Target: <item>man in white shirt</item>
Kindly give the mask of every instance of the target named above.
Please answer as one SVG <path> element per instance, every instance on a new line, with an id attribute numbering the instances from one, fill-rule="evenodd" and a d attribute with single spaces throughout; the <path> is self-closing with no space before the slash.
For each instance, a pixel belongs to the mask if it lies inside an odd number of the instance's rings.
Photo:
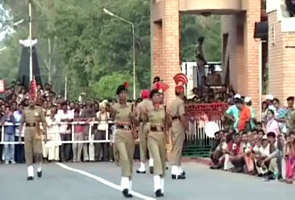
<path id="1" fill-rule="evenodd" d="M 59 130 L 62 142 L 63 141 L 71 141 L 71 135 L 72 125 L 67 125 L 74 120 L 73 112 L 72 112 L 68 110 L 67 103 L 65 102 L 63 103 L 62 104 L 62 110 L 59 110 L 57 114 L 57 121 L 59 121 L 63 124 L 62 125 L 59 126 Z M 70 161 L 71 145 L 72 144 L 62 144 L 61 149 L 61 161 L 64 162 Z M 63 123 L 68 123 L 66 124 Z"/>
<path id="2" fill-rule="evenodd" d="M 15 147 L 16 154 L 15 155 L 15 161 L 18 163 L 24 163 L 25 161 L 24 149 L 24 145 L 22 144 L 17 144 Z M 13 113 L 13 114 L 15 121 L 17 124 L 20 123 L 22 116 L 23 109 L 23 105 L 21 104 L 20 103 L 17 110 L 13 107 L 14 112 Z M 15 141 L 19 141 L 19 137 L 23 138 L 20 140 L 24 141 L 24 134 L 19 132 L 19 127 L 16 127 L 15 130 Z"/>

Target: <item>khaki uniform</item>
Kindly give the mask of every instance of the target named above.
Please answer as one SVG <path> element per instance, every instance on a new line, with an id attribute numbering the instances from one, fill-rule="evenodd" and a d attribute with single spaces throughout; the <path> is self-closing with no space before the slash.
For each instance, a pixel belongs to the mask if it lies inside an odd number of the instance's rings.
<path id="1" fill-rule="evenodd" d="M 152 110 L 153 106 L 151 101 L 146 99 L 145 99 L 140 103 L 138 105 L 139 114 L 140 120 L 139 131 L 140 149 L 140 160 L 141 162 L 145 162 L 147 159 L 147 151 L 148 149 L 147 144 L 148 146 L 147 140 L 147 136 L 150 129 L 149 123 L 146 121 L 148 120 L 146 115 L 147 114 L 142 111 L 148 111 Z"/>
<path id="2" fill-rule="evenodd" d="M 43 127 L 47 127 L 43 111 L 40 107 L 35 106 L 34 108 L 28 108 L 24 109 L 22 119 L 22 121 L 25 127 L 24 137 L 25 147 L 25 154 L 26 164 L 29 166 L 33 164 L 33 159 L 34 157 L 36 162 L 42 162 L 42 134 L 41 132 L 40 123 L 42 123 Z"/>
<path id="3" fill-rule="evenodd" d="M 182 124 L 179 117 L 185 114 L 185 109 L 184 102 L 181 98 L 177 97 L 171 104 L 170 109 L 170 113 L 172 117 L 172 126 L 171 130 L 172 138 L 172 165 L 179 166 L 180 166 L 181 162 L 180 160 L 181 160 L 183 145 L 185 137 L 185 129 Z"/>
<path id="4" fill-rule="evenodd" d="M 126 105 L 116 104 L 113 106 L 113 110 L 115 113 L 115 120 L 116 128 L 115 143 L 117 150 L 119 154 L 119 161 L 121 166 L 122 174 L 123 177 L 131 177 L 132 175 L 133 159 L 134 154 L 135 144 L 131 128 L 131 120 L 130 115 L 132 111 L 131 105 Z"/>
<path id="5" fill-rule="evenodd" d="M 165 115 L 166 115 L 164 107 L 160 107 L 158 110 L 152 109 L 148 114 L 150 125 L 150 130 L 148 134 L 148 141 L 149 151 L 154 161 L 154 175 L 159 175 L 163 176 L 165 175 L 166 163 L 165 164 L 166 158 L 165 137 L 164 131 L 165 119 Z"/>

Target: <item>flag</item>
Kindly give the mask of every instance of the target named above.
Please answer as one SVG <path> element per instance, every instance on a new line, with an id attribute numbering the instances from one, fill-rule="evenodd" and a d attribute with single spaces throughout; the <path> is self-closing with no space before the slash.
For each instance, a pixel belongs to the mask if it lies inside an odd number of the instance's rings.
<path id="1" fill-rule="evenodd" d="M 37 85 L 35 77 L 33 77 L 33 78 L 30 85 L 30 97 L 34 99 L 38 98 L 37 97 Z"/>

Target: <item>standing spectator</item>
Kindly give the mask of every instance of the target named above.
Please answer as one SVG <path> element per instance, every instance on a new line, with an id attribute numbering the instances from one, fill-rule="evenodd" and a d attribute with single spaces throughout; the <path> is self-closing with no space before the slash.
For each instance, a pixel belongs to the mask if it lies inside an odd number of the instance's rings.
<path id="1" fill-rule="evenodd" d="M 267 115 L 267 120 L 266 131 L 267 133 L 272 132 L 274 132 L 276 135 L 277 137 L 280 133 L 280 129 L 278 121 L 275 119 L 275 115 L 273 110 L 268 110 Z"/>
<path id="2" fill-rule="evenodd" d="M 84 140 L 89 140 L 89 130 L 90 132 L 90 140 L 94 140 L 94 135 L 96 131 L 92 131 L 92 126 L 88 125 L 88 124 L 96 118 L 96 114 L 94 111 L 90 102 L 89 101 L 86 105 L 86 108 L 82 111 L 81 118 L 86 121 L 87 125 L 85 125 L 84 130 Z M 87 144 L 86 142 L 83 146 L 83 155 L 84 161 L 95 161 L 95 155 L 94 146 L 93 142 L 90 142 L 89 145 L 89 156 L 88 153 L 87 148 Z"/>
<path id="3" fill-rule="evenodd" d="M 275 114 L 275 118 L 278 122 L 279 123 L 280 131 L 285 134 L 287 133 L 287 131 L 285 123 L 288 113 L 288 109 L 284 107 L 280 106 L 280 102 L 276 97 L 274 100 L 274 107 L 275 107 L 277 112 Z"/>
<path id="4" fill-rule="evenodd" d="M 245 97 L 244 101 L 249 108 L 250 108 L 251 114 L 251 119 L 250 123 L 251 125 L 251 129 L 256 129 L 256 111 L 252 106 L 252 99 L 249 97 Z"/>
<path id="5" fill-rule="evenodd" d="M 225 117 L 229 118 L 234 123 L 233 128 L 236 132 L 238 130 L 239 120 L 240 115 L 240 111 L 237 106 L 236 103 L 241 96 L 237 94 L 235 96 L 235 105 L 231 106 L 225 113 Z"/>
<path id="6" fill-rule="evenodd" d="M 4 141 L 7 142 L 15 142 L 15 128 L 13 124 L 15 124 L 15 120 L 13 114 L 10 109 L 10 107 L 6 107 L 5 111 L 5 115 L 2 117 L 1 122 L 2 126 L 4 126 L 6 122 L 7 123 L 13 123 L 5 126 L 4 131 Z M 10 161 L 12 163 L 10 164 L 15 164 L 15 155 L 14 157 L 15 149 L 15 145 L 13 144 L 5 144 L 4 147 L 4 156 L 5 164 L 9 164 Z"/>
<path id="7" fill-rule="evenodd" d="M 15 161 L 18 163 L 23 163 L 25 162 L 24 145 L 25 144 L 17 144 L 15 147 Z M 13 115 L 16 123 L 20 123 L 22 116 L 23 110 L 24 108 L 22 104 L 20 104 L 17 110 L 14 110 Z M 15 140 L 18 141 L 24 141 L 24 137 L 23 133 L 21 133 L 20 134 L 19 129 L 18 125 L 15 129 Z M 19 138 L 20 136 L 21 138 L 21 139 Z"/>
<path id="8" fill-rule="evenodd" d="M 250 125 L 251 117 L 251 111 L 248 106 L 246 106 L 242 100 L 243 99 L 238 99 L 236 103 L 237 106 L 240 111 L 240 116 L 238 128 L 239 128 L 239 131 L 247 131 L 247 132 L 251 130 L 251 123 Z"/>
<path id="9" fill-rule="evenodd" d="M 83 143 L 74 143 L 73 146 L 73 162 L 79 162 L 81 161 L 81 157 L 83 145 Z M 82 141 L 83 139 L 84 126 L 80 124 L 75 124 L 74 127 L 74 141 Z M 75 108 L 74 115 L 74 121 L 78 122 L 81 121 L 80 118 L 80 110 L 76 109 Z"/>
<path id="10" fill-rule="evenodd" d="M 287 131 L 288 133 L 293 132 L 295 131 L 295 116 L 294 101 L 294 97 L 288 97 L 287 99 L 288 109 L 288 113 L 286 123 Z"/>
<path id="11" fill-rule="evenodd" d="M 63 102 L 62 105 L 62 110 L 60 110 L 58 111 L 57 116 L 58 121 L 62 122 L 63 123 L 69 123 L 73 121 L 74 117 L 72 114 L 72 112 L 68 111 L 68 108 L 66 102 Z M 60 124 L 59 130 L 60 136 L 62 141 L 71 141 L 71 125 L 67 124 L 62 124 L 61 126 Z M 61 147 L 61 161 L 64 162 L 69 161 L 70 159 L 71 149 L 71 145 L 69 144 L 62 144 Z"/>
<path id="12" fill-rule="evenodd" d="M 48 154 L 48 161 L 59 161 L 59 147 L 61 144 L 61 137 L 60 137 L 58 125 L 59 121 L 57 114 L 57 110 L 55 106 L 52 106 L 51 108 L 48 116 L 46 116 L 46 120 L 48 128 L 47 131 L 48 138 L 46 139 L 50 140 L 45 144 L 46 153 Z"/>
<path id="13" fill-rule="evenodd" d="M 95 140 L 106 140 L 106 136 L 108 128 L 109 113 L 107 111 L 106 113 L 106 108 L 105 104 L 103 104 L 100 109 L 100 111 L 96 114 L 98 122 L 99 123 L 97 127 L 97 138 L 96 136 Z M 95 146 L 95 152 L 96 156 L 98 159 L 99 160 L 101 154 L 101 150 L 103 151 L 102 156 L 105 161 L 107 160 L 109 156 L 108 153 L 108 144 L 106 143 L 97 143 Z"/>

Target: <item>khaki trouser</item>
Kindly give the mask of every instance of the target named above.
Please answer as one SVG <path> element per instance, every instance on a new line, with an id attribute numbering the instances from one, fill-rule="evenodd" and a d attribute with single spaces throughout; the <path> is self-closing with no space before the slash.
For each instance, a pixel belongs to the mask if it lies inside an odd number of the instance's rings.
<path id="1" fill-rule="evenodd" d="M 182 152 L 185 136 L 185 131 L 183 127 L 183 126 L 179 120 L 175 120 L 174 122 L 173 120 L 171 132 L 172 132 L 172 165 L 179 166 L 181 165 L 181 160 Z"/>
<path id="2" fill-rule="evenodd" d="M 166 155 L 165 140 L 165 136 L 163 132 L 150 132 L 148 135 L 148 141 L 149 151 L 154 162 L 154 175 L 159 175 L 163 176 L 165 175 L 166 163 Z"/>
<path id="3" fill-rule="evenodd" d="M 35 157 L 35 162 L 38 163 L 42 162 L 42 153 L 43 155 L 42 147 L 42 143 L 41 139 L 36 139 L 36 128 L 34 127 L 26 127 L 25 130 L 25 134 L 24 138 L 25 144 L 25 154 L 26 164 L 29 166 L 33 164 L 33 161 Z"/>
<path id="4" fill-rule="evenodd" d="M 141 162 L 145 162 L 147 160 L 147 156 L 148 144 L 147 140 L 149 129 L 150 127 L 148 123 L 140 123 L 139 129 L 140 151 L 140 160 Z"/>
<path id="5" fill-rule="evenodd" d="M 121 168 L 122 174 L 122 176 L 127 177 L 131 177 L 132 175 L 133 160 L 135 145 L 132 133 L 128 131 L 128 132 L 120 130 L 116 130 L 115 143 L 117 150 L 119 154 L 119 160 Z"/>

